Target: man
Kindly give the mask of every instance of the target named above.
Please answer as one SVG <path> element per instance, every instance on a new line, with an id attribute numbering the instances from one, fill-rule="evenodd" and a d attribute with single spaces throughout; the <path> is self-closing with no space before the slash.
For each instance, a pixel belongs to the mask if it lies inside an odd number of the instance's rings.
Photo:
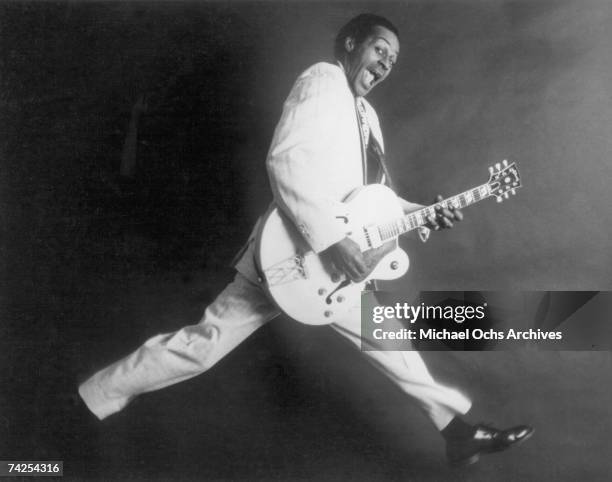
<path id="1" fill-rule="evenodd" d="M 335 218 L 336 207 L 356 188 L 370 182 L 388 181 L 383 155 L 383 140 L 375 111 L 363 98 L 389 75 L 399 55 L 398 31 L 387 19 L 365 13 L 348 22 L 338 34 L 335 47 L 336 64 L 317 63 L 300 75 L 286 100 L 281 118 L 276 128 L 267 159 L 267 167 L 276 205 L 288 216 L 315 252 L 328 254 L 334 265 L 353 281 L 363 280 L 384 253 L 361 252 L 356 243 L 347 237 Z M 260 327 L 280 314 L 261 286 L 254 258 L 256 229 L 237 257 L 235 278 L 207 308 L 201 322 L 173 333 L 155 336 L 130 355 L 95 374 L 79 387 L 79 393 L 91 411 L 100 419 L 122 410 L 135 395 L 161 388 L 200 374 L 208 369 Z M 482 426 L 471 426 L 460 418 L 472 404 L 462 393 L 437 383 L 431 376 L 417 351 L 363 351 L 379 369 L 417 402 L 447 441 L 447 457 L 452 464 L 472 463 L 483 453 L 502 450 L 529 437 L 534 429 L 523 426 L 502 431 Z M 334 329 L 358 347 L 361 343 L 359 308 L 332 325 Z M 428 222 L 432 229 L 448 228 L 463 215 L 457 210 L 441 209 Z M 400 199 L 404 211 L 409 212 L 422 206 Z"/>

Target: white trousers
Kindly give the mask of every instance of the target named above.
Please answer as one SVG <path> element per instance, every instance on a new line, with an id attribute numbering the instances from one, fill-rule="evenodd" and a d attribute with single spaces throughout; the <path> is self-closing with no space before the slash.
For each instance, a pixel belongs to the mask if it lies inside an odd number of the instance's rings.
<path id="1" fill-rule="evenodd" d="M 153 337 L 131 354 L 96 373 L 79 387 L 79 393 L 90 410 L 101 420 L 124 408 L 134 396 L 171 385 L 205 372 L 260 327 L 280 314 L 261 288 L 238 273 L 235 278 L 206 309 L 203 318 L 199 323 L 169 334 L 164 334 Z M 439 430 L 445 427 L 455 415 L 466 413 L 472 404 L 466 397 L 457 391 L 437 383 L 430 374 L 418 351 L 362 351 L 380 370 L 418 403 Z M 345 321 L 332 325 L 337 331 L 357 346 L 361 346 L 361 329 L 360 310 L 356 309 Z"/>

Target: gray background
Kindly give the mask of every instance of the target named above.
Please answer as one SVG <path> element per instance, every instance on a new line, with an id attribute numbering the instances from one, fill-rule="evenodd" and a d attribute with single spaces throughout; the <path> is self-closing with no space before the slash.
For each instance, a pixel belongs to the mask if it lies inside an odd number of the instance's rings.
<path id="1" fill-rule="evenodd" d="M 284 98 L 296 76 L 311 63 L 330 58 L 335 31 L 354 14 L 370 10 L 392 18 L 401 31 L 402 54 L 394 74 L 372 96 L 385 132 L 390 168 L 404 197 L 426 203 L 437 193 L 453 194 L 486 181 L 488 165 L 506 158 L 518 161 L 525 187 L 506 203 L 485 202 L 465 211 L 466 219 L 458 228 L 435 236 L 426 244 L 407 239 L 413 270 L 393 288 L 407 291 L 433 289 L 610 290 L 610 195 L 607 189 L 610 139 L 610 2 L 575 1 L 471 2 L 322 3 L 4 2 L 0 4 L 0 239 L 2 279 L 0 313 L 0 459 L 65 460 L 65 480 L 154 478 L 370 480 L 606 480 L 610 473 L 610 352 L 546 352 L 529 345 L 510 352 L 425 352 L 434 375 L 470 394 L 476 402 L 470 420 L 490 420 L 503 427 L 526 422 L 536 426 L 536 436 L 525 445 L 459 473 L 445 468 L 443 440 L 405 397 L 330 329 L 306 327 L 281 317 L 261 329 L 207 374 L 144 396 L 103 426 L 75 406 L 76 385 L 95 370 L 133 350 L 147 338 L 198 321 L 205 307 L 233 276 L 227 264 L 270 199 L 263 161 Z M 139 123 L 138 172 L 132 180 L 117 175 L 132 104 L 141 93 L 150 96 L 150 107 Z"/>

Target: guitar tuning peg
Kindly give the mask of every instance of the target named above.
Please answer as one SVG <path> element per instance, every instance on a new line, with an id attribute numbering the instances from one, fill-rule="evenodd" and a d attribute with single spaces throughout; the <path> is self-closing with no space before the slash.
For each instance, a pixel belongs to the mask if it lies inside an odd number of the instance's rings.
<path id="1" fill-rule="evenodd" d="M 493 166 L 489 166 L 489 168 L 488 169 L 490 174 L 492 175 L 494 172 Z"/>
<path id="2" fill-rule="evenodd" d="M 497 171 L 501 170 L 501 166 L 500 163 L 496 163 L 495 166 L 495 167 Z"/>
<path id="3" fill-rule="evenodd" d="M 497 196 L 496 199 L 497 202 L 500 203 L 504 200 L 502 198 L 501 196 Z"/>
<path id="4" fill-rule="evenodd" d="M 504 159 L 503 162 L 503 166 L 506 167 L 508 166 L 508 161 Z"/>

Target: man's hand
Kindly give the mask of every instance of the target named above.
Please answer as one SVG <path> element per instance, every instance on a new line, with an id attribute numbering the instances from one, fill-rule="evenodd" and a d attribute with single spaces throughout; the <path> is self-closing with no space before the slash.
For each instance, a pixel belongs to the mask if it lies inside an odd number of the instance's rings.
<path id="1" fill-rule="evenodd" d="M 427 219 L 428 223 L 425 227 L 435 230 L 453 228 L 453 221 L 461 221 L 463 218 L 462 212 L 453 206 L 447 208 L 440 206 L 435 206 L 436 216 L 428 216 Z M 444 198 L 440 195 L 438 195 L 435 200 L 435 204 L 441 202 Z"/>
<path id="2" fill-rule="evenodd" d="M 384 256 L 395 248 L 395 241 L 390 241 L 375 249 L 371 249 L 362 253 L 358 244 L 350 238 L 346 237 L 345 238 L 326 249 L 324 253 L 339 272 L 344 274 L 354 282 L 359 282 L 364 280 L 372 271 Z"/>

